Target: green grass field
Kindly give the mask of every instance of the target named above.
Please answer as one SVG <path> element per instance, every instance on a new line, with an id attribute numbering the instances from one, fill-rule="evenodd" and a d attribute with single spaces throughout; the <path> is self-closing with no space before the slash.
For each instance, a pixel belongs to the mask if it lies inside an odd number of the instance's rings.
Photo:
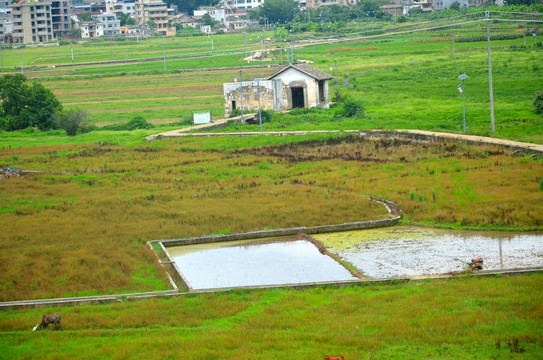
<path id="1" fill-rule="evenodd" d="M 485 278 L 465 277 L 449 280 L 434 280 L 412 283 L 371 284 L 338 288 L 322 287 L 301 290 L 285 289 L 245 291 L 127 302 L 112 304 L 0 312 L 0 344 L 4 359 L 39 358 L 80 358 L 109 359 L 113 358 L 182 359 L 323 359 L 326 354 L 342 355 L 347 359 L 472 359 L 540 359 L 543 351 L 543 308 L 541 304 L 543 274 L 500 276 Z M 48 310 L 62 313 L 63 331 L 51 330 L 32 332 L 32 328 Z"/>
<path id="2" fill-rule="evenodd" d="M 532 102 L 543 81 L 542 50 L 531 43 L 529 37 L 525 48 L 521 24 L 509 23 L 492 23 L 492 56 L 495 120 L 496 133 L 490 132 L 490 110 L 486 34 L 484 22 L 455 27 L 455 56 L 453 60 L 451 30 L 444 29 L 397 35 L 385 34 L 379 37 L 345 43 L 309 46 L 295 50 L 295 58 L 316 62 L 315 66 L 333 75 L 336 59 L 338 63 L 338 80 L 341 98 L 349 97 L 359 100 L 365 108 L 364 116 L 348 119 L 338 119 L 333 111 L 323 111 L 323 115 L 309 121 L 299 116 L 294 118 L 278 114 L 271 123 L 265 125 L 266 130 L 327 129 L 419 129 L 462 133 L 462 96 L 457 90 L 459 74 L 466 73 L 466 128 L 468 134 L 491 136 L 529 142 L 542 143 L 543 126 L 540 115 L 535 114 Z M 246 54 L 207 57 L 203 59 L 167 60 L 167 71 L 160 57 L 162 39 L 154 39 L 139 43 L 117 44 L 129 53 L 139 46 L 155 49 L 148 56 L 159 56 L 157 61 L 132 64 L 98 64 L 88 68 L 78 68 L 79 75 L 53 76 L 55 69 L 28 75 L 37 77 L 54 92 L 67 109 L 76 108 L 89 111 L 92 122 L 103 124 L 125 122 L 137 116 L 143 116 L 146 120 L 156 123 L 188 121 L 195 110 L 211 110 L 214 117 L 222 117 L 224 113 L 222 83 L 233 80 L 239 76 L 238 69 L 184 73 L 179 71 L 206 67 L 245 66 L 243 73 L 244 80 L 271 75 L 275 68 L 270 62 L 249 64 L 241 60 Z M 218 53 L 223 43 L 226 51 L 237 44 L 243 48 L 243 34 L 215 35 Z M 179 46 L 189 49 L 208 40 L 200 38 L 173 39 L 168 47 Z M 30 52 L 37 62 L 50 60 L 48 52 L 60 51 L 56 46 L 53 50 L 38 48 L 16 49 Z M 79 45 L 82 52 L 110 51 L 108 42 Z M 335 80 L 330 81 L 330 98 L 335 101 Z M 280 50 L 273 51 L 274 63 L 280 63 Z M 505 37 L 514 37 L 508 40 L 498 40 Z M 6 59 L 14 56 L 6 52 Z M 286 49 L 282 56 L 286 62 Z M 241 127 L 238 131 L 253 128 Z"/>

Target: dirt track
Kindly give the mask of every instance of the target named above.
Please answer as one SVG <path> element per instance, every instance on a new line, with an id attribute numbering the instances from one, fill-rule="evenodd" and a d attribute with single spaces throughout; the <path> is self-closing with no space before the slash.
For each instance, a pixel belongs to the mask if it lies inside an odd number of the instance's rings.
<path id="1" fill-rule="evenodd" d="M 228 120 L 240 119 L 238 117 L 231 119 L 224 119 L 216 120 L 212 123 L 199 125 L 148 136 L 146 139 L 150 141 L 159 138 L 170 137 L 193 136 L 245 136 L 268 135 L 284 136 L 285 135 L 298 135 L 328 133 L 353 133 L 364 134 L 367 136 L 384 136 L 388 134 L 392 136 L 410 135 L 414 137 L 422 137 L 428 140 L 433 138 L 438 139 L 448 139 L 476 143 L 503 146 L 511 148 L 522 149 L 543 154 L 543 145 L 531 143 L 527 143 L 488 137 L 448 133 L 444 133 L 418 130 L 411 130 L 373 131 L 368 131 L 348 130 L 344 131 L 336 130 L 314 131 L 294 131 L 250 132 L 228 133 L 206 133 L 202 132 L 196 133 L 189 133 L 193 130 L 200 130 L 217 127 L 226 124 Z"/>

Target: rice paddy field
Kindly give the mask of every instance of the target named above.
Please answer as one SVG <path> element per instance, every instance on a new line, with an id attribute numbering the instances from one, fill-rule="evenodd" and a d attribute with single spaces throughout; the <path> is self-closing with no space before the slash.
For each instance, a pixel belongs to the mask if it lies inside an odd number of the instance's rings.
<path id="1" fill-rule="evenodd" d="M 15 70 L 20 54 L 38 68 L 26 73 L 52 90 L 67 108 L 87 109 L 94 124 L 125 122 L 140 114 L 157 125 L 153 129 L 132 131 L 97 131 L 70 137 L 60 131 L 0 133 L 0 165 L 52 172 L 0 180 L 0 301 L 140 292 L 171 289 L 166 275 L 146 241 L 151 240 L 347 222 L 387 217 L 386 208 L 367 200 L 371 196 L 392 200 L 403 210 L 403 223 L 449 228 L 524 232 L 543 229 L 543 165 L 541 159 L 490 146 L 472 146 L 454 142 L 419 143 L 406 140 L 365 139 L 344 135 L 330 135 L 185 138 L 146 142 L 144 136 L 178 127 L 169 123 L 189 119 L 193 110 L 212 109 L 214 117 L 223 116 L 222 83 L 239 75 L 239 69 L 180 72 L 205 67 L 245 65 L 242 33 L 214 36 L 214 54 L 203 59 L 173 59 L 191 53 L 210 51 L 208 39 L 157 39 L 132 42 L 74 44 L 75 62 L 157 57 L 157 61 L 58 68 L 51 65 L 71 63 L 70 46 L 4 50 L 5 62 Z M 3 359 L 58 358 L 321 359 L 328 354 L 344 355 L 345 359 L 430 358 L 538 359 L 543 352 L 542 274 L 478 277 L 466 273 L 450 280 L 396 281 L 343 287 L 323 286 L 307 289 L 241 290 L 106 304 L 0 311 L 0 346 Z M 486 42 L 476 38 L 485 33 L 483 22 L 455 28 L 455 56 L 453 60 L 450 28 L 411 34 L 379 36 L 338 44 L 320 44 L 300 49 L 297 58 L 315 61 L 315 66 L 332 74 L 337 59 L 340 95 L 361 100 L 365 115 L 348 118 L 335 117 L 336 109 L 273 115 L 264 130 L 409 128 L 455 132 L 462 132 L 462 100 L 456 89 L 459 75 L 466 72 L 467 133 L 543 143 L 542 118 L 533 111 L 532 99 L 543 83 L 542 48 L 523 42 L 523 24 L 492 23 L 495 38 L 492 42 L 496 120 L 496 133 L 490 134 Z M 47 311 L 62 314 L 63 330 L 30 331 Z M 273 73 L 275 65 L 243 69 L 244 79 Z M 227 131 L 254 130 L 254 125 L 231 125 Z M 163 51 L 169 55 L 164 72 Z"/>

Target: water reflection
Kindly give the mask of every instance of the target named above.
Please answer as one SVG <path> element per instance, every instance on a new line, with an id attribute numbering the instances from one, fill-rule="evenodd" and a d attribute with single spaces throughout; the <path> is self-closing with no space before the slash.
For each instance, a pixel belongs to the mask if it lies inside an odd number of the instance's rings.
<path id="1" fill-rule="evenodd" d="M 245 241 L 182 246 L 168 248 L 169 253 L 192 288 L 200 290 L 205 289 L 265 285 L 297 284 L 311 282 L 321 282 L 356 279 L 341 265 L 329 256 L 321 254 L 313 244 L 305 240 L 288 239 L 281 241 Z"/>
<path id="2" fill-rule="evenodd" d="M 397 276 L 410 276 L 440 274 L 463 270 L 467 262 L 474 258 L 484 258 L 484 269 L 494 270 L 543 266 L 543 233 L 520 234 L 495 232 L 478 232 L 435 230 L 423 228 L 400 227 L 395 228 L 349 232 L 314 236 L 332 251 L 336 253 L 359 269 L 362 273 L 370 277 L 382 278 Z"/>

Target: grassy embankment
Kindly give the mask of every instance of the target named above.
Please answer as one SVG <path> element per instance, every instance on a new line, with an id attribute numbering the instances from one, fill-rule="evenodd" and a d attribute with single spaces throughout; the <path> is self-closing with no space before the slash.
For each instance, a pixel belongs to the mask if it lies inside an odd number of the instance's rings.
<path id="1" fill-rule="evenodd" d="M 543 351 L 543 308 L 541 304 L 543 274 L 519 276 L 501 276 L 485 278 L 465 277 L 453 280 L 412 283 L 372 284 L 342 288 L 324 287 L 303 290 L 283 289 L 218 293 L 195 296 L 75 307 L 0 312 L 0 345 L 4 359 L 39 358 L 91 358 L 95 359 L 128 358 L 162 359 L 167 358 L 200 359 L 323 359 L 325 354 L 341 354 L 347 359 L 412 359 L 429 358 L 452 359 L 539 359 Z M 61 311 L 64 331 L 30 332 L 45 311 Z"/>

